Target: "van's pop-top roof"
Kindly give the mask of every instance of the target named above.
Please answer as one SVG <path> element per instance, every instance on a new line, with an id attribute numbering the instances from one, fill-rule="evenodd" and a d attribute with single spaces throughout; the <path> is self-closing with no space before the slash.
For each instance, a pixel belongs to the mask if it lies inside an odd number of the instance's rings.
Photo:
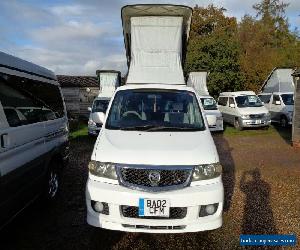
<path id="1" fill-rule="evenodd" d="M 4 52 L 0 52 L 0 67 L 9 68 L 7 69 L 15 70 L 26 73 L 42 77 L 53 80 L 57 80 L 56 75 L 51 71 L 45 68 L 19 58 L 5 53 Z"/>
<path id="2" fill-rule="evenodd" d="M 293 71 L 291 68 L 274 68 L 264 83 L 261 89 L 261 92 L 265 93 L 280 92 L 294 92 L 295 85 L 294 84 L 292 75 Z"/>
<path id="3" fill-rule="evenodd" d="M 119 87 L 121 83 L 121 73 L 120 71 L 112 70 L 97 70 L 96 73 L 97 76 L 99 81 L 99 87 L 100 91 L 99 92 L 98 97 L 102 97 L 111 98 L 114 93 L 117 87 Z"/>
<path id="4" fill-rule="evenodd" d="M 206 96 L 204 95 L 209 95 L 208 89 L 207 86 L 207 80 L 208 72 L 202 71 L 198 72 L 190 72 L 189 75 L 187 82 L 187 86 L 189 86 L 193 87 L 198 94 L 201 95 Z"/>
<path id="5" fill-rule="evenodd" d="M 130 5 L 122 8 L 122 18 L 124 39 L 129 70 L 127 79 L 127 83 L 140 84 L 146 83 L 169 84 L 185 84 L 182 67 L 183 60 L 185 56 L 187 43 L 191 21 L 192 11 L 190 7 L 178 5 L 167 5 L 147 4 L 145 5 Z"/>

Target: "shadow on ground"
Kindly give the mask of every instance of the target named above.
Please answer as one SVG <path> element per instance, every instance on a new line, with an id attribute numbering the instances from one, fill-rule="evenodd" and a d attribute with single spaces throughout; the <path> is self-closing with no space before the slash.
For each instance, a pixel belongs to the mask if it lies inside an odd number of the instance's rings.
<path id="1" fill-rule="evenodd" d="M 277 124 L 275 124 L 274 127 L 275 129 L 281 137 L 287 144 L 291 145 L 292 139 L 292 128 L 293 127 L 289 126 L 285 128 L 282 127 Z"/>
<path id="2" fill-rule="evenodd" d="M 223 167 L 223 173 L 222 177 L 224 188 L 224 204 L 223 208 L 225 212 L 228 211 L 231 205 L 233 193 L 234 192 L 235 180 L 235 166 L 233 158 L 231 153 L 233 149 L 234 148 L 231 148 L 227 140 L 223 135 L 222 133 L 218 133 L 213 136 L 217 150 L 219 155 L 220 161 Z"/>
<path id="3" fill-rule="evenodd" d="M 261 178 L 260 169 L 256 168 L 253 170 L 243 172 L 240 182 L 240 190 L 245 194 L 244 211 L 242 230 L 242 234 L 277 234 L 277 230 L 275 225 L 273 213 L 270 201 L 271 188 L 269 184 Z"/>

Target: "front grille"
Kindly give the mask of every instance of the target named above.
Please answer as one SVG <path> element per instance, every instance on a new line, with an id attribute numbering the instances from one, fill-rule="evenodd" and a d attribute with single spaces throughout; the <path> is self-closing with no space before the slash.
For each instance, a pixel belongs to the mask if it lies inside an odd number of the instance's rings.
<path id="1" fill-rule="evenodd" d="M 264 114 L 252 114 L 248 116 L 252 119 L 263 118 L 264 116 Z"/>
<path id="2" fill-rule="evenodd" d="M 147 216 L 139 216 L 139 208 L 134 206 L 124 206 L 124 205 L 120 207 L 121 213 L 123 217 L 131 218 L 148 219 L 182 219 L 186 217 L 187 212 L 187 208 L 185 207 L 171 207 L 169 217 L 165 217 Z"/>
<path id="3" fill-rule="evenodd" d="M 118 167 L 118 174 L 122 185 L 132 188 L 150 191 L 159 191 L 168 190 L 186 187 L 190 183 L 190 179 L 192 172 L 192 167 L 179 167 L 175 169 L 170 168 L 162 169 L 165 167 L 161 167 L 161 169 L 155 169 L 146 167 L 142 168 L 136 167 Z M 150 176 L 154 174 L 159 176 L 159 180 L 153 181 Z"/>
<path id="4" fill-rule="evenodd" d="M 123 227 L 128 228 L 142 229 L 157 230 L 181 230 L 186 228 L 187 227 L 183 225 L 175 226 L 157 226 L 141 225 L 134 225 L 126 224 L 122 224 Z"/>

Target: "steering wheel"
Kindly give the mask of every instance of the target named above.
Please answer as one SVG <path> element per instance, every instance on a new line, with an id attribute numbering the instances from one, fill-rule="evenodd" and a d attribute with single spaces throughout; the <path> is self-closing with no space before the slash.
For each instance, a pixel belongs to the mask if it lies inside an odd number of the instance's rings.
<path id="1" fill-rule="evenodd" d="M 123 113 L 122 117 L 125 117 L 129 115 L 130 114 L 132 114 L 136 116 L 141 120 L 142 120 L 142 118 L 140 114 L 139 114 L 135 111 L 127 111 Z"/>

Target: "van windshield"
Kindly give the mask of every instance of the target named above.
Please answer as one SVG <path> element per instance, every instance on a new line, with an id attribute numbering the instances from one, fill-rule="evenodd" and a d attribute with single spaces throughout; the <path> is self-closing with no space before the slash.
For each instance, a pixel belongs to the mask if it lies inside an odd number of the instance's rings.
<path id="1" fill-rule="evenodd" d="M 217 105 L 215 100 L 211 97 L 207 98 L 201 98 L 201 100 L 204 110 L 217 110 Z"/>
<path id="2" fill-rule="evenodd" d="M 235 98 L 236 102 L 238 107 L 240 108 L 249 107 L 262 107 L 263 105 L 260 99 L 255 95 L 244 95 L 236 97 Z"/>
<path id="3" fill-rule="evenodd" d="M 110 100 L 95 100 L 93 104 L 92 111 L 92 113 L 97 112 L 101 112 L 106 113 L 107 107 L 108 109 L 109 101 Z"/>
<path id="4" fill-rule="evenodd" d="M 106 124 L 107 129 L 135 130 L 154 131 L 180 131 L 184 130 L 197 131 L 204 130 L 205 126 L 197 100 L 194 93 L 188 91 L 174 90 L 150 89 L 133 89 L 129 90 L 122 90 L 117 92 L 109 112 Z"/>
<path id="5" fill-rule="evenodd" d="M 282 101 L 283 101 L 285 105 L 294 105 L 294 95 L 292 94 L 282 94 L 281 97 L 282 97 Z"/>

